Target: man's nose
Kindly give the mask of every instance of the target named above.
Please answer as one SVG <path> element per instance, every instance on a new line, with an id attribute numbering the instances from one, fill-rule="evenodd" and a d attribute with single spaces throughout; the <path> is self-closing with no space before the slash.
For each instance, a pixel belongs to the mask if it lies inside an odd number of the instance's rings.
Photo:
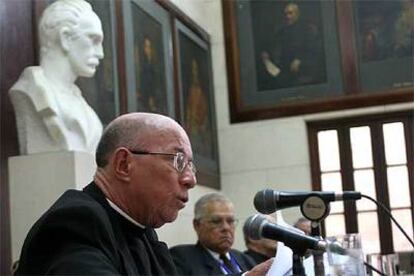
<path id="1" fill-rule="evenodd" d="M 227 220 L 223 220 L 225 221 L 222 221 L 222 229 L 224 229 L 228 231 L 232 229 L 232 227 L 231 222 L 230 224 Z"/>
<path id="2" fill-rule="evenodd" d="M 186 166 L 186 167 L 181 174 L 180 178 L 180 182 L 182 186 L 183 185 L 188 189 L 194 188 L 197 182 L 196 176 L 194 172 L 188 167 L 190 166 Z"/>

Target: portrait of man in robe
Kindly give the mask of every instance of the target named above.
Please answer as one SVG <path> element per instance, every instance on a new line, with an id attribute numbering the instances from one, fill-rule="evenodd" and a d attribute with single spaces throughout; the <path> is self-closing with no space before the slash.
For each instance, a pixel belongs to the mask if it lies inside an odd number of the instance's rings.
<path id="1" fill-rule="evenodd" d="M 182 88 L 184 103 L 184 126 L 193 142 L 194 152 L 199 155 L 209 158 L 214 158 L 212 124 L 210 88 L 210 81 L 208 69 L 208 55 L 204 50 L 186 36 L 180 33 L 180 47 Z"/>
<path id="2" fill-rule="evenodd" d="M 295 2 L 277 1 L 255 1 L 251 3 L 252 23 L 256 64 L 257 80 L 257 86 L 259 91 L 293 87 L 326 82 L 326 69 L 325 61 L 321 11 L 320 3 L 315 1 L 304 2 L 302 1 Z"/>
<path id="3" fill-rule="evenodd" d="M 167 93 L 164 54 L 164 43 L 162 35 L 162 29 L 158 22 L 141 9 L 138 5 L 132 5 L 134 37 L 134 60 L 136 76 L 136 100 L 138 110 L 163 114 L 168 114 Z"/>

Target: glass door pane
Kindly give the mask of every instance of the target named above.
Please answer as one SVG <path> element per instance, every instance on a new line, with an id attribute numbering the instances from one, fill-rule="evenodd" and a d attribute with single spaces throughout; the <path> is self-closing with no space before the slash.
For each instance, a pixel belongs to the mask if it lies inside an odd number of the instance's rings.
<path id="1" fill-rule="evenodd" d="M 363 126 L 361 127 L 354 127 L 350 129 L 351 146 L 352 152 L 352 160 L 354 169 L 361 168 L 372 168 L 373 162 L 372 153 L 371 138 L 371 134 L 369 126 Z"/>
<path id="2" fill-rule="evenodd" d="M 406 164 L 406 150 L 404 132 L 404 128 L 403 123 L 399 122 L 391 123 L 383 124 L 383 131 L 384 139 L 385 153 L 386 161 L 387 165 Z"/>
<path id="3" fill-rule="evenodd" d="M 322 172 L 338 170 L 340 169 L 339 152 L 337 132 L 336 130 L 329 130 L 325 131 L 318 131 L 318 142 L 319 152 L 320 168 Z"/>
<path id="4" fill-rule="evenodd" d="M 354 171 L 354 180 L 355 190 L 360 192 L 365 195 L 369 196 L 376 199 L 376 192 L 374 176 L 374 171 L 371 169 L 367 169 L 365 170 L 360 170 Z M 364 211 L 371 210 L 376 210 L 376 205 L 371 201 L 367 199 L 363 198 L 357 201 L 356 200 L 357 211 L 366 210 Z"/>
<path id="5" fill-rule="evenodd" d="M 410 192 L 409 187 L 407 167 L 405 166 L 398 166 L 396 167 L 391 167 L 387 168 L 387 176 L 390 204 L 391 209 L 401 207 L 410 207 Z"/>
<path id="6" fill-rule="evenodd" d="M 342 183 L 341 176 L 339 172 L 335 173 L 324 173 L 321 175 L 322 187 L 322 191 L 328 191 L 341 192 L 342 190 Z M 330 203 L 331 213 L 342 213 L 344 209 L 343 205 L 344 206 L 342 201 L 336 201 Z"/>
<path id="7" fill-rule="evenodd" d="M 411 239 L 414 239 L 413 234 L 413 224 L 411 210 L 409 209 L 402 209 L 400 210 L 396 210 L 392 211 L 392 214 L 396 220 L 401 226 L 405 231 Z M 402 233 L 396 226 L 393 222 L 392 225 L 392 232 L 394 247 L 395 252 L 408 251 L 412 251 L 412 247 L 406 238 Z"/>
<path id="8" fill-rule="evenodd" d="M 344 215 L 342 214 L 330 214 L 325 220 L 326 237 L 337 235 L 345 234 L 346 230 L 345 229 L 345 222 Z"/>
<path id="9" fill-rule="evenodd" d="M 380 244 L 378 224 L 378 218 L 376 212 L 365 212 L 363 213 L 358 213 L 358 224 L 359 232 L 361 235 L 362 246 L 364 254 L 379 253 L 380 251 Z"/>

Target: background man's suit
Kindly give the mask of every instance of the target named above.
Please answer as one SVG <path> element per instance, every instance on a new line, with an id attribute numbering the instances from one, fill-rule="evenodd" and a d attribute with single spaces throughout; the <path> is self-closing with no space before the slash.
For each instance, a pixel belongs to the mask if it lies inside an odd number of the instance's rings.
<path id="1" fill-rule="evenodd" d="M 179 274 L 182 275 L 221 275 L 225 274 L 221 271 L 219 262 L 199 243 L 195 245 L 184 245 L 176 246 L 170 249 L 171 254 Z M 251 269 L 254 265 L 254 261 L 239 251 L 231 249 L 229 253 L 235 259 L 242 271 L 247 271 Z"/>
<path id="2" fill-rule="evenodd" d="M 177 273 L 165 242 L 159 242 L 154 230 L 150 228 L 144 229 L 137 226 L 112 209 L 101 191 L 95 184 L 91 183 L 82 191 L 71 190 L 64 193 L 58 200 L 36 223 L 30 231 L 24 243 L 17 273 L 19 275 L 42 275 L 46 274 L 85 275 L 172 275 Z"/>

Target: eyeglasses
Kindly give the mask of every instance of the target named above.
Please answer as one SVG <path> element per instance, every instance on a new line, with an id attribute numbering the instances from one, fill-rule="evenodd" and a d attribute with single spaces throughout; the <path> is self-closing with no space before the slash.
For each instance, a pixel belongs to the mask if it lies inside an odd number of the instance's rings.
<path id="1" fill-rule="evenodd" d="M 239 220 L 232 217 L 225 218 L 219 217 L 211 217 L 206 220 L 206 222 L 210 225 L 215 228 L 219 228 L 223 227 L 226 222 L 230 227 L 232 227 L 233 228 L 237 226 Z"/>
<path id="2" fill-rule="evenodd" d="M 165 153 L 153 152 L 139 151 L 129 150 L 132 154 L 141 155 L 156 155 L 173 156 L 174 158 L 173 165 L 176 170 L 180 173 L 182 173 L 188 165 L 194 175 L 195 175 L 197 171 L 196 167 L 192 161 L 187 161 L 186 162 L 184 153 L 180 152 L 176 153 Z"/>

